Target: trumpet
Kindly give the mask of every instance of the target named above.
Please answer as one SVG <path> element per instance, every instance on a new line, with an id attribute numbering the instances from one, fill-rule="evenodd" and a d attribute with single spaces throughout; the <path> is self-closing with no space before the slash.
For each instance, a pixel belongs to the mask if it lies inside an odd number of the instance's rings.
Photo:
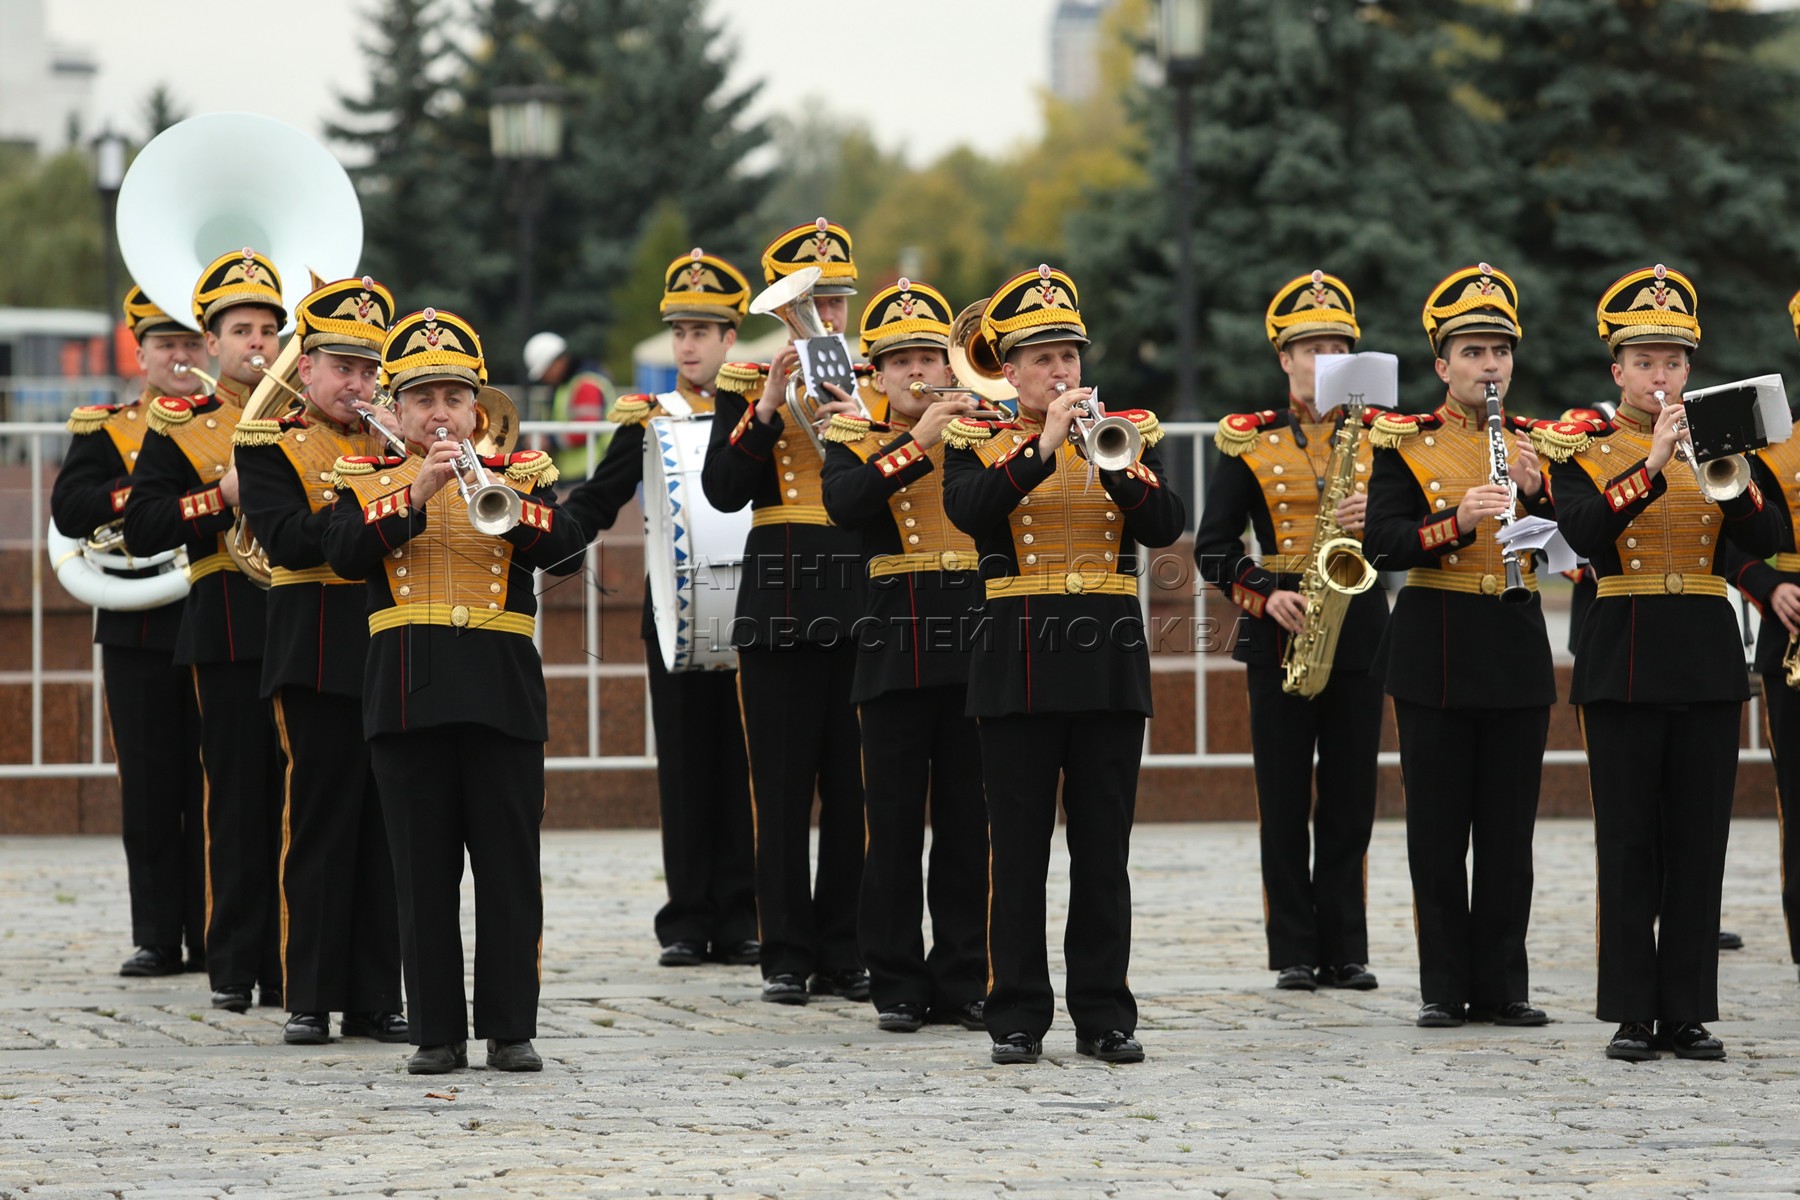
<path id="1" fill-rule="evenodd" d="M 515 527 L 521 519 L 522 503 L 519 495 L 508 486 L 493 479 L 484 466 L 472 441 L 463 438 L 460 443 L 460 451 L 452 463 L 459 490 L 467 507 L 471 524 L 479 532 L 494 536 L 501 535 Z M 436 431 L 437 441 L 449 440 L 448 431 L 440 426 Z"/>
<path id="2" fill-rule="evenodd" d="M 1101 470 L 1123 470 L 1136 460 L 1142 450 L 1142 436 L 1136 425 L 1124 417 L 1108 416 L 1098 400 L 1098 389 L 1094 389 L 1074 414 L 1071 432 L 1073 443 L 1078 453 Z M 1059 382 L 1054 385 L 1059 395 L 1067 391 L 1067 385 Z"/>
<path id="3" fill-rule="evenodd" d="M 373 413 L 363 410 L 358 410 L 360 419 L 370 433 L 377 435 L 392 453 L 404 459 L 410 454 L 406 442 L 375 417 Z"/>
<path id="4" fill-rule="evenodd" d="M 1685 435 L 1677 442 L 1676 457 L 1690 465 L 1701 493 L 1715 503 L 1721 503 L 1738 498 L 1747 489 L 1750 482 L 1750 470 L 1746 457 L 1740 454 L 1728 455 L 1701 463 L 1697 458 L 1691 437 Z M 1665 411 L 1668 407 L 1665 391 L 1657 390 L 1652 394 Z M 1689 427 L 1685 410 L 1679 419 L 1679 429 L 1685 434 Z"/>
<path id="5" fill-rule="evenodd" d="M 985 392 L 973 387 L 957 385 L 943 386 L 928 385 L 921 381 L 915 381 L 908 385 L 909 392 L 915 396 L 921 396 L 943 394 L 966 394 L 986 399 Z M 978 420 L 1001 421 L 1011 421 L 1014 415 L 1002 408 L 978 406 L 961 415 Z"/>

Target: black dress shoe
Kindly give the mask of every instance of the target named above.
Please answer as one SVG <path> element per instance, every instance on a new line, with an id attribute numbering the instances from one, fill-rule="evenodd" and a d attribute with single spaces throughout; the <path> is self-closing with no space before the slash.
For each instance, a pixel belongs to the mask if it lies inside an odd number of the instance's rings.
<path id="1" fill-rule="evenodd" d="M 1378 978 L 1361 963 L 1348 963 L 1342 965 L 1322 967 L 1317 973 L 1318 984 L 1328 987 L 1358 990 L 1372 990 L 1378 987 Z"/>
<path id="2" fill-rule="evenodd" d="M 791 1005 L 805 1005 L 808 1001 L 808 993 L 805 982 L 798 974 L 779 974 L 766 978 L 761 993 L 761 999 L 767 1002 Z"/>
<path id="3" fill-rule="evenodd" d="M 211 998 L 211 1004 L 213 1008 L 239 1013 L 246 1012 L 251 1005 L 251 987 L 247 985 L 238 986 L 228 985 L 214 991 Z"/>
<path id="4" fill-rule="evenodd" d="M 1718 936 L 1718 949 L 1723 950 L 1740 950 L 1745 946 L 1742 936 L 1735 932 L 1721 930 Z"/>
<path id="5" fill-rule="evenodd" d="M 265 985 L 259 990 L 258 1007 L 284 1008 L 284 999 L 282 990 Z"/>
<path id="6" fill-rule="evenodd" d="M 706 949 L 703 943 L 695 941 L 675 941 L 662 948 L 658 961 L 661 967 L 688 967 L 701 965 L 706 960 Z"/>
<path id="7" fill-rule="evenodd" d="M 1722 1060 L 1727 1056 L 1721 1040 L 1711 1034 L 1703 1024 L 1695 1023 L 1668 1024 L 1663 1022 L 1658 1029 L 1677 1058 L 1703 1060 Z"/>
<path id="8" fill-rule="evenodd" d="M 1524 1001 L 1514 1001 L 1497 1006 L 1470 1004 L 1467 1013 L 1467 1021 L 1474 1023 L 1489 1023 L 1499 1026 L 1511 1026 L 1522 1027 L 1547 1025 L 1550 1020 L 1545 1012 Z"/>
<path id="9" fill-rule="evenodd" d="M 838 996 L 853 1001 L 867 1001 L 870 996 L 870 985 L 867 971 L 860 968 L 852 968 L 839 971 L 817 973 L 811 978 L 810 989 L 813 994 Z"/>
<path id="10" fill-rule="evenodd" d="M 415 1075 L 443 1074 L 468 1066 L 466 1042 L 460 1042 L 420 1047 L 410 1057 L 407 1063 L 407 1073 Z"/>
<path id="11" fill-rule="evenodd" d="M 1282 990 L 1294 990 L 1315 991 L 1318 982 L 1312 967 L 1308 965 L 1292 965 L 1279 971 L 1276 987 Z"/>
<path id="12" fill-rule="evenodd" d="M 329 1013 L 295 1013 L 290 1016 L 283 1029 L 283 1042 L 292 1045 L 322 1045 L 331 1042 L 329 1027 Z"/>
<path id="13" fill-rule="evenodd" d="M 341 1036 L 372 1039 L 379 1042 L 394 1044 L 407 1042 L 409 1035 L 409 1026 L 405 1016 L 397 1012 L 344 1013 L 341 1023 Z"/>
<path id="14" fill-rule="evenodd" d="M 1464 1006 L 1460 1004 L 1427 1003 L 1421 1007 L 1415 1021 L 1416 1026 L 1424 1028 L 1449 1028 L 1462 1026 L 1465 1022 Z"/>
<path id="15" fill-rule="evenodd" d="M 887 1032 L 910 1033 L 918 1031 L 924 1024 L 923 1006 L 908 1002 L 897 1002 L 882 1009 L 878 1015 L 878 1028 Z"/>
<path id="16" fill-rule="evenodd" d="M 927 1015 L 927 1022 L 931 1024 L 956 1024 L 967 1030 L 978 1031 L 985 1029 L 983 1000 L 973 1000 L 958 1006 L 931 1008 Z"/>
<path id="17" fill-rule="evenodd" d="M 140 948 L 120 966 L 119 975 L 126 977 L 159 977 L 183 973 L 180 946 L 146 946 Z"/>
<path id="18" fill-rule="evenodd" d="M 712 953 L 714 960 L 729 965 L 759 965 L 761 957 L 761 942 L 752 938 L 724 944 L 714 943 Z"/>
<path id="19" fill-rule="evenodd" d="M 1121 1031 L 1113 1030 L 1089 1041 L 1078 1035 L 1076 1045 L 1077 1053 L 1108 1063 L 1133 1063 L 1142 1062 L 1145 1056 L 1141 1044 L 1130 1035 Z"/>
<path id="20" fill-rule="evenodd" d="M 1635 1062 L 1652 1061 L 1658 1057 L 1653 1043 L 1654 1035 L 1649 1023 L 1628 1022 L 1620 1025 L 1604 1052 L 1609 1059 Z"/>
<path id="21" fill-rule="evenodd" d="M 506 1040 L 488 1039 L 486 1062 L 488 1069 L 511 1072 L 533 1072 L 542 1070 L 542 1060 L 529 1039 Z"/>
<path id="22" fill-rule="evenodd" d="M 1023 1032 L 1011 1034 L 1004 1039 L 993 1041 L 991 1061 L 997 1064 L 1036 1064 L 1042 1052 L 1042 1041 Z"/>

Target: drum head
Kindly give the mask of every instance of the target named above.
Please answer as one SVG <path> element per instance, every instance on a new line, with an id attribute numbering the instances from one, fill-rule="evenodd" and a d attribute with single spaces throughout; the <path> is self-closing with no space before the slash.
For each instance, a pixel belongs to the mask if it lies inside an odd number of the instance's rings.
<path id="1" fill-rule="evenodd" d="M 751 523 L 750 509 L 724 514 L 708 504 L 701 487 L 701 471 L 711 430 L 711 414 L 699 414 L 689 420 L 658 416 L 647 423 L 644 451 L 645 560 L 651 595 L 652 614 L 667 671 L 736 670 L 736 653 L 729 643 L 737 596 L 738 576 Z"/>

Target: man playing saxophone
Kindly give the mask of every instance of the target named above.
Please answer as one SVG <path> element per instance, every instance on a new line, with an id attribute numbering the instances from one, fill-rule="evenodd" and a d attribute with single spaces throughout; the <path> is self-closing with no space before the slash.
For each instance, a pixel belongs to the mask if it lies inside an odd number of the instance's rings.
<path id="1" fill-rule="evenodd" d="M 282 1007 L 276 880 L 280 847 L 280 754 L 272 712 L 260 689 L 265 635 L 265 593 L 245 576 L 227 549 L 240 497 L 231 455 L 233 431 L 262 374 L 259 362 L 275 361 L 280 327 L 286 318 L 279 276 L 268 258 L 249 249 L 224 255 L 208 266 L 193 291 L 193 317 L 206 331 L 208 352 L 219 362 L 216 393 L 193 400 L 164 396 L 149 405 L 146 436 L 124 514 L 125 539 L 132 554 L 147 555 L 185 545 L 191 586 L 175 648 L 175 661 L 192 666 L 202 721 L 201 737 L 206 786 L 204 803 L 207 961 L 215 1007 L 242 1013 L 260 982 L 263 1006 Z"/>
<path id="2" fill-rule="evenodd" d="M 1422 316 L 1447 396 L 1433 414 L 1381 414 L 1371 425 L 1375 454 L 1364 544 L 1369 559 L 1385 569 L 1408 569 L 1377 659 L 1394 706 L 1406 796 L 1407 841 L 1419 943 L 1422 1027 L 1454 1027 L 1472 1021 L 1521 1026 L 1546 1024 L 1546 1013 L 1530 1004 L 1526 941 L 1533 885 L 1532 846 L 1542 761 L 1556 684 L 1534 575 L 1522 564 L 1519 591 L 1508 589 L 1505 556 L 1495 536 L 1497 518 L 1517 504 L 1546 517 L 1550 506 L 1524 422 L 1501 420 L 1516 449 L 1499 483 L 1488 428 L 1488 384 L 1505 398 L 1520 332 L 1516 288 L 1511 278 L 1484 263 L 1454 272 L 1433 289 Z M 1465 866 L 1473 843 L 1473 883 Z"/>
<path id="3" fill-rule="evenodd" d="M 1215 441 L 1223 456 L 1211 479 L 1194 546 L 1200 573 L 1239 607 L 1233 656 L 1246 665 L 1269 959 L 1280 989 L 1312 990 L 1318 985 L 1372 990 L 1378 982 L 1369 970 L 1364 867 L 1375 810 L 1382 689 L 1369 667 L 1387 620 L 1387 595 L 1376 585 L 1332 602 L 1309 605 L 1300 590 L 1321 546 L 1340 538 L 1361 540 L 1372 454 L 1360 415 L 1316 411 L 1314 364 L 1317 355 L 1350 353 L 1359 335 L 1352 292 L 1339 278 L 1317 271 L 1284 284 L 1267 309 L 1266 328 L 1289 386 L 1284 409 L 1234 414 L 1221 421 Z M 1308 632 L 1316 646 L 1335 636 L 1335 654 L 1307 662 Z M 1243 532 L 1248 525 L 1259 543 L 1260 559 L 1244 553 Z"/>
<path id="4" fill-rule="evenodd" d="M 204 890 L 199 724 L 191 670 L 173 660 L 185 599 L 141 611 L 97 610 L 94 639 L 101 647 L 107 713 L 118 765 L 133 940 L 138 949 L 119 969 L 124 976 L 162 976 L 182 972 L 184 931 L 191 969 L 199 970 L 205 961 Z M 147 430 L 146 411 L 160 395 L 191 396 L 201 388 L 199 377 L 174 368 L 205 363 L 204 336 L 176 322 L 134 285 L 123 300 L 126 324 L 138 342 L 137 360 L 146 377 L 141 399 L 128 404 L 81 406 L 68 419 L 73 439 L 51 494 L 51 514 L 62 534 L 82 540 L 121 519 Z"/>

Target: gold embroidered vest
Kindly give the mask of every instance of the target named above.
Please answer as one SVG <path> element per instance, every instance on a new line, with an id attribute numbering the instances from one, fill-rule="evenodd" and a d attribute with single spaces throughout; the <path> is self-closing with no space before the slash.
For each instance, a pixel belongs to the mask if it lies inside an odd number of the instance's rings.
<path id="1" fill-rule="evenodd" d="M 1627 579 L 1710 574 L 1716 554 L 1722 517 L 1716 505 L 1703 495 L 1689 466 L 1672 458 L 1662 474 L 1668 490 L 1652 505 L 1631 522 L 1616 543 L 1622 576 Z M 1650 422 L 1637 419 L 1622 407 L 1609 434 L 1594 438 L 1574 459 L 1598 488 L 1648 457 L 1652 443 Z M 1678 593 L 1682 586 L 1667 589 Z"/>
<path id="2" fill-rule="evenodd" d="M 1489 483 L 1491 460 L 1485 419 L 1449 400 L 1435 412 L 1441 423 L 1405 439 L 1396 447 L 1428 501 L 1433 519 L 1454 511 L 1469 488 Z M 1493 536 L 1499 522 L 1490 520 L 1481 523 L 1471 544 L 1440 557 L 1438 570 L 1471 577 L 1482 582 L 1469 590 L 1494 595 L 1504 586 L 1505 572 L 1501 545 Z M 1522 572 L 1528 587 L 1535 584 L 1532 556 L 1521 553 Z"/>
<path id="3" fill-rule="evenodd" d="M 1269 570 L 1301 574 L 1311 557 L 1326 469 L 1332 452 L 1333 422 L 1306 422 L 1300 426 L 1306 442 L 1302 447 L 1292 426 L 1262 431 L 1240 457 L 1254 474 L 1265 500 L 1277 541 L 1274 547 L 1265 549 L 1262 565 Z M 1374 449 L 1365 435 L 1357 448 L 1355 492 L 1366 493 Z"/>

